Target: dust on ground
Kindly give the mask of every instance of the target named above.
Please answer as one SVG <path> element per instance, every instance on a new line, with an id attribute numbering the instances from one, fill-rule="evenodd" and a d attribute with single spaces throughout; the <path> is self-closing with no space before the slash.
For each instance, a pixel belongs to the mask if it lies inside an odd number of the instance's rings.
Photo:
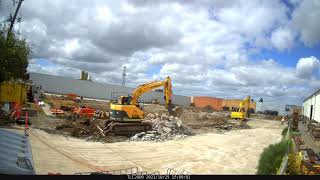
<path id="1" fill-rule="evenodd" d="M 191 136 L 183 139 L 160 142 L 129 142 L 109 143 L 89 142 L 76 138 L 69 138 L 58 135 L 49 134 L 39 130 L 32 130 L 31 135 L 31 143 L 37 143 L 35 136 L 39 137 L 56 148 L 61 150 L 68 155 L 103 170 L 113 170 L 132 167 L 137 167 L 148 172 L 159 172 L 164 175 L 169 167 L 179 170 L 185 170 L 195 174 L 255 174 L 256 172 L 259 158 L 264 148 L 281 140 L 281 132 L 284 127 L 280 122 L 260 119 L 254 119 L 247 123 L 253 128 L 235 131 L 227 131 L 222 134 L 212 133 L 208 133 Z M 32 151 L 38 152 L 34 156 L 36 167 L 36 171 L 41 172 L 55 171 L 55 169 L 49 168 L 55 162 L 49 158 L 36 158 L 44 156 L 47 152 L 43 148 L 39 148 Z M 64 174 L 69 172 L 64 172 L 62 168 L 59 172 Z M 67 163 L 75 163 L 73 162 L 64 162 Z M 72 167 L 72 164 L 67 165 Z"/>

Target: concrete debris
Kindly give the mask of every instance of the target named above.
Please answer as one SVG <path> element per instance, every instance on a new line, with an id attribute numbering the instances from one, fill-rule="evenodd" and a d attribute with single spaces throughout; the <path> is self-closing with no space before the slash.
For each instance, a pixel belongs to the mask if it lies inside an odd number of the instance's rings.
<path id="1" fill-rule="evenodd" d="M 166 133 L 170 133 L 171 132 L 171 128 L 165 127 L 163 127 L 162 130 Z"/>
<path id="2" fill-rule="evenodd" d="M 154 113 L 149 113 L 146 117 L 146 121 L 152 124 L 152 131 L 148 131 L 147 133 L 143 132 L 136 134 L 132 137 L 131 137 L 130 141 L 163 141 L 182 138 L 193 134 L 191 129 L 187 126 L 183 124 L 181 120 L 177 117 L 169 116 L 163 113 L 162 114 Z"/>
<path id="3" fill-rule="evenodd" d="M 232 125 L 225 125 L 217 127 L 218 129 L 231 130 L 232 129 Z"/>
<path id="4" fill-rule="evenodd" d="M 182 124 L 182 121 L 181 120 L 177 120 L 177 125 L 179 128 Z"/>

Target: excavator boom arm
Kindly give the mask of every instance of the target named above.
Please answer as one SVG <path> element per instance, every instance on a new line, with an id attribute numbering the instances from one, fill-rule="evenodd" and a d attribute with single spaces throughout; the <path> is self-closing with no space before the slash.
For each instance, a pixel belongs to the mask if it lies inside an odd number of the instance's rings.
<path id="1" fill-rule="evenodd" d="M 164 92 L 165 96 L 166 104 L 167 105 L 171 104 L 172 88 L 171 81 L 170 77 L 168 77 L 163 81 L 156 81 L 147 83 L 139 86 L 133 91 L 130 104 L 135 105 L 139 104 L 138 103 L 138 100 L 142 94 L 143 94 L 154 89 L 164 86 Z"/>
<path id="2" fill-rule="evenodd" d="M 245 99 L 241 102 L 240 103 L 238 112 L 241 112 L 241 110 L 245 104 L 246 108 L 245 106 L 246 110 L 247 111 L 248 111 L 250 107 L 250 103 L 251 99 L 249 95 L 248 97 L 245 98 L 247 99 Z"/>

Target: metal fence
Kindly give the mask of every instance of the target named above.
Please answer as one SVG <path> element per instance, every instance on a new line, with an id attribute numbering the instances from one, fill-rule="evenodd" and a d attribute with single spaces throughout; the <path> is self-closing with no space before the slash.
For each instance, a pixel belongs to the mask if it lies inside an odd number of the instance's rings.
<path id="1" fill-rule="evenodd" d="M 282 162 L 279 169 L 278 168 L 277 174 L 280 175 L 284 175 L 286 171 L 288 165 L 288 161 L 289 157 L 288 156 L 290 152 L 290 145 L 289 141 L 291 138 L 292 131 L 291 128 L 291 124 L 289 121 L 288 125 L 288 129 L 286 134 L 285 139 L 286 140 L 288 141 L 287 151 L 283 158 Z"/>

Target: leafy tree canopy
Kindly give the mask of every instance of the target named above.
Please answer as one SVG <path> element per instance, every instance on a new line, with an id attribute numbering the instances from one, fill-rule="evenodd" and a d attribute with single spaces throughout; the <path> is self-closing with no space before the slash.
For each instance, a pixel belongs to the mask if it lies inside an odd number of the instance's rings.
<path id="1" fill-rule="evenodd" d="M 10 33 L 8 37 L 6 37 L 7 33 L 7 29 L 4 29 L 0 30 L 0 82 L 13 80 L 20 79 L 24 80 L 27 79 L 26 75 L 27 73 L 28 61 L 30 57 L 31 51 L 31 49 L 26 40 L 19 37 L 15 34 L 14 33 Z"/>

